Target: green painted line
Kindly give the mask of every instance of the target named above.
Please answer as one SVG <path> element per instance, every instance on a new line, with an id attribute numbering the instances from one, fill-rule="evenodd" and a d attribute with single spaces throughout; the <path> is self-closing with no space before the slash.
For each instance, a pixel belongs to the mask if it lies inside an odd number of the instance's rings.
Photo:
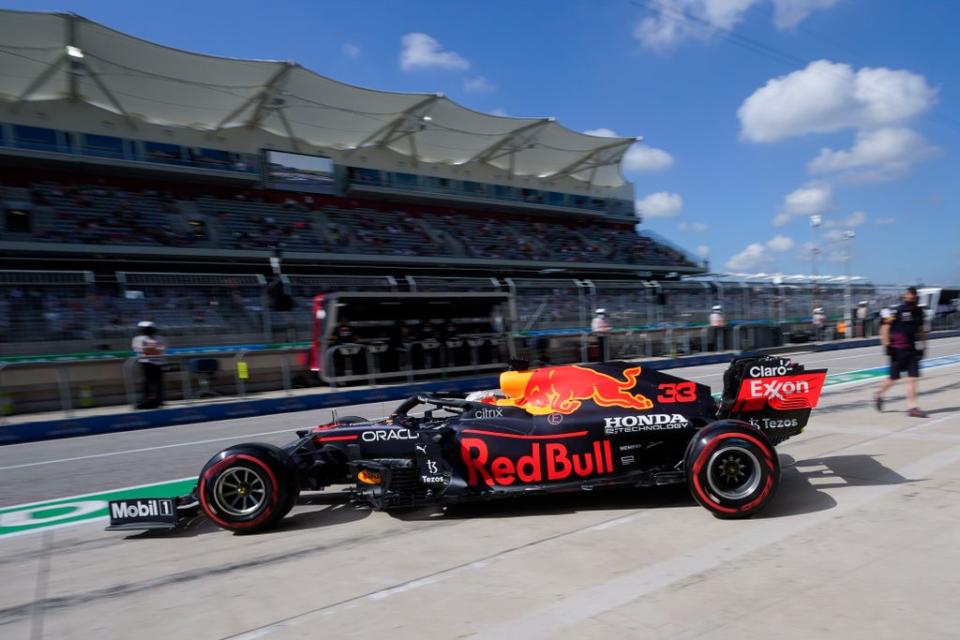
<path id="1" fill-rule="evenodd" d="M 189 493 L 196 484 L 196 478 L 186 478 L 167 482 L 129 487 L 103 492 L 82 495 L 4 508 L 0 508 L 0 539 L 38 530 L 63 527 L 90 521 L 100 520 L 108 518 L 108 501 L 133 498 L 174 497 Z"/>

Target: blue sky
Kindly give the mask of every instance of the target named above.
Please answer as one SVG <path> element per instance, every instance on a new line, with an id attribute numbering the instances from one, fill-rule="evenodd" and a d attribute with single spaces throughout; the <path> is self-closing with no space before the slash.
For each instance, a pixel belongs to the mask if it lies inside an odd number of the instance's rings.
<path id="1" fill-rule="evenodd" d="M 294 60 L 318 72 L 346 82 L 384 90 L 441 91 L 470 108 L 519 116 L 554 116 L 573 129 L 645 136 L 645 145 L 634 149 L 626 166 L 646 215 L 645 225 L 693 251 L 701 250 L 717 271 L 809 273 L 810 213 L 823 215 L 821 272 L 843 273 L 841 235 L 848 229 L 856 232 L 850 250 L 852 271 L 878 282 L 960 283 L 960 185 L 957 156 L 960 145 L 960 47 L 954 33 L 960 21 L 960 2 L 935 0 L 545 0 L 306 2 L 137 2 L 43 0 L 4 2 L 7 8 L 72 11 L 139 37 L 190 50 L 228 56 Z"/>

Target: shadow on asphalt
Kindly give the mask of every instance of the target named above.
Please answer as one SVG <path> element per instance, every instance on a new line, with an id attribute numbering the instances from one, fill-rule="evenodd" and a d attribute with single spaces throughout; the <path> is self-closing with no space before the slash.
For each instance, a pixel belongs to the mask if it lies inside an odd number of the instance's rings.
<path id="1" fill-rule="evenodd" d="M 370 509 L 344 503 L 345 498 L 342 492 L 301 495 L 297 501 L 297 506 L 320 506 L 324 508 L 303 510 L 287 516 L 276 525 L 261 533 L 239 534 L 254 536 L 276 532 L 323 527 L 349 523 L 368 517 L 371 513 Z M 163 530 L 150 530 L 127 536 L 127 540 L 191 537 L 215 532 L 226 533 L 219 526 L 201 514 L 183 522 L 177 529 Z"/>
<path id="2" fill-rule="evenodd" d="M 925 411 L 929 415 L 943 414 L 946 413 L 960 412 L 960 406 L 955 406 L 951 407 L 943 407 Z"/>
<path id="3" fill-rule="evenodd" d="M 758 517 L 767 518 L 811 513 L 832 508 L 838 503 L 824 489 L 840 489 L 851 486 L 890 485 L 907 484 L 915 481 L 906 478 L 880 463 L 876 456 L 864 454 L 831 456 L 798 460 L 782 453 L 780 457 L 782 470 L 781 483 L 777 494 L 771 503 Z"/>
<path id="4" fill-rule="evenodd" d="M 451 505 L 444 510 L 436 509 L 420 509 L 390 513 L 394 518 L 411 521 L 442 518 L 447 519 L 503 518 L 538 516 L 551 516 L 598 510 L 633 510 L 643 508 L 665 508 L 692 505 L 693 501 L 685 485 L 673 485 L 655 488 L 621 489 L 579 493 L 514 497 L 491 501 Z"/>
<path id="5" fill-rule="evenodd" d="M 389 511 L 389 515 L 398 520 L 411 522 L 444 519 L 506 518 L 561 515 L 587 511 L 652 509 L 697 506 L 685 484 L 652 488 L 624 489 L 552 495 L 528 496 L 442 507 L 427 507 Z M 844 455 L 798 460 L 781 453 L 782 478 L 779 489 L 769 506 L 756 517 L 771 518 L 811 513 L 833 508 L 838 502 L 823 489 L 837 489 L 850 486 L 903 484 L 913 482 L 883 465 L 873 455 Z M 368 508 L 344 503 L 345 495 L 341 492 L 302 495 L 297 505 L 322 508 L 298 510 L 264 533 L 278 532 L 338 525 L 362 520 L 373 512 Z M 202 516 L 196 516 L 175 530 L 148 531 L 128 536 L 132 540 L 141 539 L 191 537 L 221 531 L 217 525 Z"/>

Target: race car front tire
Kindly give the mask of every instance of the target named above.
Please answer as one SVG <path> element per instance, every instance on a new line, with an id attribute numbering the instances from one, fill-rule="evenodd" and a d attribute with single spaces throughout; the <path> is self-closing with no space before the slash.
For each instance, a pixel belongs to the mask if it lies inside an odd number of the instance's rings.
<path id="1" fill-rule="evenodd" d="M 721 420 L 701 429 L 689 443 L 685 458 L 685 465 L 690 492 L 698 503 L 719 518 L 729 519 L 750 517 L 762 509 L 772 498 L 779 484 L 780 468 L 777 453 L 766 437 L 760 430 L 745 422 L 737 420 Z"/>
<path id="2" fill-rule="evenodd" d="M 288 454 L 274 445 L 258 443 L 249 443 L 230 447 L 214 456 L 201 471 L 198 484 L 198 496 L 201 507 L 206 516 L 223 528 L 238 533 L 254 533 L 269 528 L 285 516 L 293 506 L 299 494 L 299 486 L 296 470 Z"/>

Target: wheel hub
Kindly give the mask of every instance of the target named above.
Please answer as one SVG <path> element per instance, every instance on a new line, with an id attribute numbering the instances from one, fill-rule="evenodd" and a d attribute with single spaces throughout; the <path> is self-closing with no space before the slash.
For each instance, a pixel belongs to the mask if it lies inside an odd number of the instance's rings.
<path id="1" fill-rule="evenodd" d="M 258 471 L 244 466 L 238 466 L 229 468 L 222 472 L 214 483 L 213 494 L 214 501 L 219 510 L 231 516 L 238 517 L 247 516 L 256 512 L 262 508 L 267 499 L 267 483 Z"/>
<path id="2" fill-rule="evenodd" d="M 712 491 L 720 497 L 728 500 L 737 501 L 745 499 L 752 495 L 758 488 L 762 479 L 760 463 L 755 454 L 748 449 L 740 446 L 726 446 L 719 449 L 710 457 L 707 468 L 707 480 Z"/>

